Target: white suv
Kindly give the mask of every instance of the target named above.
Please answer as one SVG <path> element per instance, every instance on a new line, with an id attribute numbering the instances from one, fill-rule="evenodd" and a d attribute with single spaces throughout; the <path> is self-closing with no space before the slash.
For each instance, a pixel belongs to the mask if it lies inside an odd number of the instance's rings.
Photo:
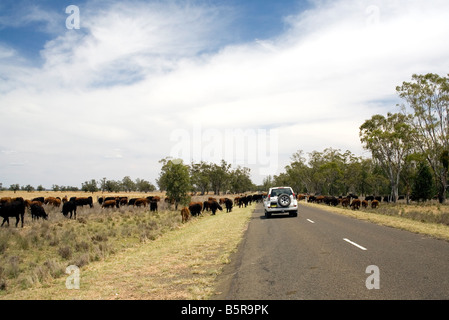
<path id="1" fill-rule="evenodd" d="M 297 217 L 298 211 L 298 204 L 294 193 L 291 187 L 273 187 L 269 189 L 266 199 L 264 200 L 264 204 L 265 214 L 266 218 L 270 218 L 272 214 L 283 213 L 289 213 L 289 215 L 293 217 Z"/>

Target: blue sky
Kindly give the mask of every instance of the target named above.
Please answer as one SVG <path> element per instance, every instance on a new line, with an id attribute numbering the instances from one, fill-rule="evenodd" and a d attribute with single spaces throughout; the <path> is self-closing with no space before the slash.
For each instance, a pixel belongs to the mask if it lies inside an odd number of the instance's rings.
<path id="1" fill-rule="evenodd" d="M 68 5 L 77 5 L 81 11 L 85 8 L 90 11 L 103 9 L 115 1 L 63 0 L 42 0 L 38 1 L 32 0 L 4 0 L 0 5 L 2 25 L 0 29 L 0 37 L 3 43 L 17 50 L 20 54 L 36 63 L 40 60 L 40 52 L 46 43 L 56 36 L 66 32 L 65 21 L 69 15 L 65 12 Z M 257 39 L 262 39 L 276 37 L 284 31 L 285 27 L 284 17 L 291 13 L 303 10 L 309 6 L 308 1 L 286 0 L 281 1 L 253 0 L 200 0 L 198 1 L 176 1 L 180 3 L 189 3 L 211 8 L 219 8 L 221 12 L 228 16 L 229 22 L 224 40 L 225 42 L 218 43 L 217 46 L 250 41 Z M 163 4 L 170 1 L 142 1 L 143 3 L 158 2 Z M 124 4 L 137 2 L 135 1 L 119 1 Z"/>
<path id="2" fill-rule="evenodd" d="M 159 160 L 168 156 L 178 157 L 186 161 L 215 161 L 222 157 L 234 166 L 241 165 L 251 168 L 254 182 L 260 183 L 267 174 L 280 174 L 298 149 L 306 153 L 331 147 L 366 157 L 371 156 L 362 147 L 358 135 L 360 125 L 376 113 L 398 112 L 395 86 L 410 80 L 413 73 L 436 73 L 446 76 L 449 63 L 449 22 L 447 18 L 449 3 L 444 0 L 382 0 L 362 1 L 350 0 L 268 1 L 246 0 L 134 1 L 100 0 L 67 1 L 55 0 L 3 0 L 0 5 L 0 129 L 0 182 L 7 187 L 13 183 L 49 186 L 53 184 L 80 186 L 82 182 L 92 179 L 121 179 L 125 176 L 147 179 L 154 183 L 160 171 Z M 66 29 L 66 7 L 74 4 L 80 9 L 80 29 Z"/>

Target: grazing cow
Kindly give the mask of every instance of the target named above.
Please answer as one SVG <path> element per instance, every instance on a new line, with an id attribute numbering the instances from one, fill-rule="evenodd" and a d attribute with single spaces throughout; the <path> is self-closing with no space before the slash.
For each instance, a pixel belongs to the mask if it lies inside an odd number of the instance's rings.
<path id="1" fill-rule="evenodd" d="M 119 197 L 119 203 L 120 207 L 122 205 L 127 205 L 128 203 L 128 197 Z"/>
<path id="2" fill-rule="evenodd" d="M 191 215 L 190 212 L 189 208 L 185 207 L 183 209 L 182 207 L 181 213 L 182 219 L 182 223 L 183 223 L 187 222 L 190 218 Z"/>
<path id="3" fill-rule="evenodd" d="M 379 207 L 379 201 L 375 199 L 376 200 L 373 200 L 371 204 L 371 208 L 372 208 L 374 209 Z"/>
<path id="4" fill-rule="evenodd" d="M 262 201 L 262 194 L 255 194 L 252 196 L 252 200 L 258 203 Z"/>
<path id="5" fill-rule="evenodd" d="M 93 201 L 91 196 L 87 197 L 72 197 L 71 196 L 70 201 L 73 201 L 76 205 L 77 206 L 81 206 L 81 207 L 85 205 L 89 205 L 91 209 L 93 206 Z"/>
<path id="6" fill-rule="evenodd" d="M 366 200 L 362 200 L 361 204 L 363 208 L 367 208 L 368 206 L 368 201 Z"/>
<path id="7" fill-rule="evenodd" d="M 215 214 L 217 210 L 217 209 L 221 211 L 223 210 L 223 209 L 219 203 L 215 200 L 209 200 L 209 206 L 212 212 L 212 215 L 216 215 Z"/>
<path id="8" fill-rule="evenodd" d="M 233 201 L 230 199 L 226 198 L 224 201 L 225 207 L 226 205 L 226 209 L 227 211 L 225 212 L 231 212 L 232 210 L 233 205 Z"/>
<path id="9" fill-rule="evenodd" d="M 72 212 L 74 215 L 74 219 L 76 219 L 76 211 L 77 205 L 75 201 L 68 201 L 63 204 L 62 211 L 61 211 L 66 218 L 69 212 L 70 214 L 70 220 L 72 217 Z"/>
<path id="10" fill-rule="evenodd" d="M 1 226 L 6 222 L 7 222 L 9 227 L 9 217 L 16 217 L 16 228 L 18 225 L 20 219 L 21 223 L 21 227 L 23 228 L 25 208 L 25 202 L 23 198 L 19 197 L 17 198 L 11 200 L 11 201 L 3 203 L 0 204 L 0 217 L 4 218 L 3 219 Z"/>
<path id="11" fill-rule="evenodd" d="M 201 214 L 202 210 L 202 203 L 200 202 L 191 202 L 188 208 L 192 216 L 197 216 Z"/>
<path id="12" fill-rule="evenodd" d="M 137 198 L 135 201 L 133 206 L 135 206 L 139 207 L 143 205 L 145 208 L 148 202 L 148 199 L 144 198 Z"/>
<path id="13" fill-rule="evenodd" d="M 339 201 L 336 197 L 332 196 L 328 196 L 324 197 L 324 200 L 323 200 L 325 204 L 330 205 L 337 206 L 339 202 Z"/>
<path id="14" fill-rule="evenodd" d="M 59 207 L 61 204 L 61 200 L 58 198 L 52 197 L 48 197 L 46 198 L 45 198 L 43 203 L 46 204 L 50 204 L 56 207 Z"/>
<path id="15" fill-rule="evenodd" d="M 247 207 L 249 202 L 249 197 L 247 196 L 243 196 L 239 198 L 239 203 L 238 201 L 239 208 L 244 207 L 242 206 Z"/>
<path id="16" fill-rule="evenodd" d="M 157 201 L 153 199 L 153 200 L 150 201 L 150 211 L 153 212 L 157 212 L 158 210 L 158 206 Z"/>
<path id="17" fill-rule="evenodd" d="M 203 212 L 205 211 L 209 211 L 210 209 L 210 200 L 205 201 L 203 202 L 203 206 L 202 210 Z"/>
<path id="18" fill-rule="evenodd" d="M 350 206 L 353 210 L 357 210 L 360 209 L 361 201 L 358 199 L 354 199 L 351 204 Z"/>
<path id="19" fill-rule="evenodd" d="M 39 201 L 33 201 L 30 206 L 30 208 L 32 219 L 33 220 L 41 218 L 47 220 L 48 216 L 48 215 L 45 211 L 45 209 L 41 206 Z"/>
<path id="20" fill-rule="evenodd" d="M 44 197 L 38 197 L 34 198 L 30 201 L 38 201 L 42 203 L 45 203 L 45 201 Z"/>
<path id="21" fill-rule="evenodd" d="M 341 203 L 343 207 L 348 207 L 350 203 L 350 199 L 348 198 L 342 198 Z"/>
<path id="22" fill-rule="evenodd" d="M 103 208 L 112 208 L 114 207 L 119 208 L 119 200 L 107 200 L 103 202 L 102 207 Z"/>

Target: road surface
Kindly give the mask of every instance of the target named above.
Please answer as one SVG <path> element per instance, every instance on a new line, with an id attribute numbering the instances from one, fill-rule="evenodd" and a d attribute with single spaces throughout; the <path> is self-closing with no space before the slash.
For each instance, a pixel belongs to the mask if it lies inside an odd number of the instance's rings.
<path id="1" fill-rule="evenodd" d="M 382 226 L 329 212 L 324 210 L 300 205 L 298 217 L 279 216 L 275 215 L 269 219 L 265 218 L 262 204 L 258 204 L 253 214 L 246 234 L 237 252 L 220 277 L 219 293 L 213 298 L 223 300 L 239 300 L 360 299 L 449 299 L 449 242 L 410 232 Z"/>

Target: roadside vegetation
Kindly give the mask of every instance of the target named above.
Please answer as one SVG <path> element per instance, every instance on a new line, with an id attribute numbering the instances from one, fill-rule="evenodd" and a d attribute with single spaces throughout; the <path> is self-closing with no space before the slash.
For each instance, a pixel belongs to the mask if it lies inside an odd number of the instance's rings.
<path id="1" fill-rule="evenodd" d="M 324 204 L 306 203 L 302 200 L 300 203 L 304 205 L 320 208 L 329 211 L 359 219 L 368 221 L 382 225 L 393 227 L 400 229 L 423 234 L 433 237 L 449 241 L 449 205 L 443 205 L 435 201 L 431 201 L 424 203 L 407 204 L 402 202 L 394 203 L 381 203 L 377 209 L 365 208 L 358 210 L 353 210 L 349 208 L 329 206 Z"/>
<path id="2" fill-rule="evenodd" d="M 141 209 L 131 211 L 125 207 L 120 209 L 102 209 L 98 207 L 92 209 L 88 208 L 78 209 L 77 220 L 70 220 L 62 215 L 59 208 L 50 211 L 48 220 L 31 221 L 31 217 L 26 214 L 26 226 L 22 229 L 11 226 L 0 228 L 0 295 L 8 292 L 30 288 L 39 285 L 45 285 L 55 279 L 64 275 L 67 266 L 72 265 L 82 267 L 94 262 L 100 261 L 128 247 L 145 243 L 153 240 L 168 231 L 180 226 L 180 218 L 178 212 L 168 210 L 157 212 Z"/>

